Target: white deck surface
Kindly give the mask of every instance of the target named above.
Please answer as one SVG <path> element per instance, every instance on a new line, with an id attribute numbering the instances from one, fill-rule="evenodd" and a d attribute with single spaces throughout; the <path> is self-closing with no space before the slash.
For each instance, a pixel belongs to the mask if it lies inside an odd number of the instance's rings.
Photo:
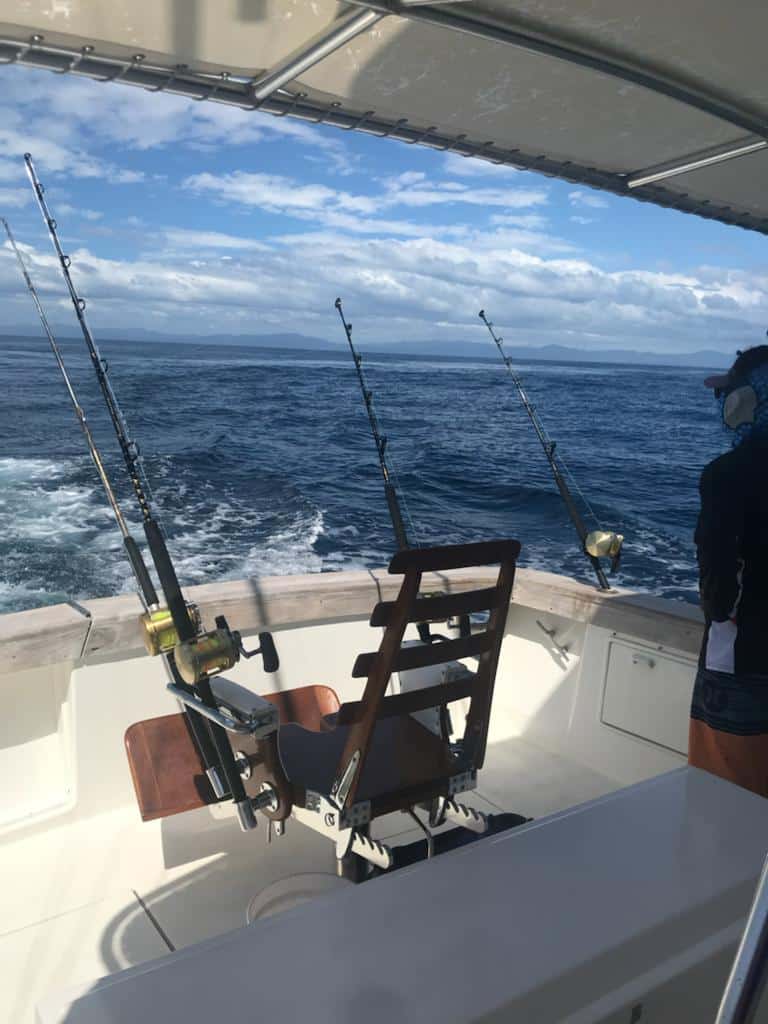
<path id="1" fill-rule="evenodd" d="M 285 837 L 268 844 L 264 821 L 255 833 L 242 834 L 227 807 L 206 809 L 146 824 L 140 822 L 123 747 L 124 730 L 135 721 L 177 711 L 160 664 L 135 651 L 136 601 L 120 597 L 91 603 L 91 630 L 68 640 L 70 623 L 56 621 L 60 660 L 51 665 L 49 637 L 39 631 L 50 612 L 19 613 L 3 647 L 26 666 L 0 674 L 0 688 L 10 702 L 21 699 L 36 712 L 8 718 L 0 743 L 0 755 L 11 783 L 0 795 L 0 868 L 4 882 L 0 901 L 0 1023 L 32 1024 L 35 1005 L 48 991 L 94 982 L 123 968 L 156 960 L 171 945 L 180 951 L 243 926 L 250 901 L 276 882 L 297 874 L 334 872 L 333 845 L 291 820 Z M 500 659 L 486 763 L 479 776 L 479 790 L 462 799 L 483 811 L 505 810 L 538 819 L 683 765 L 688 703 L 696 666 L 691 653 L 699 626 L 670 601 L 649 609 L 646 601 L 620 597 L 609 600 L 570 580 L 521 572 Z M 392 586 L 392 577 L 355 573 L 222 584 L 195 590 L 206 609 L 230 613 L 235 627 L 264 629 L 262 597 L 269 590 L 270 626 L 277 622 L 281 672 L 268 680 L 255 662 L 242 662 L 231 674 L 235 681 L 260 693 L 316 683 L 332 684 L 342 701 L 360 698 L 360 682 L 350 676 L 354 653 L 376 646 L 379 634 L 367 625 L 371 605 Z M 606 696 L 616 698 L 618 684 L 648 713 L 615 729 L 603 719 Z M 422 837 L 407 816 L 396 815 L 374 824 L 374 834 L 394 844 Z M 631 668 L 615 665 L 614 648 L 628 648 Z M 668 723 L 673 724 L 678 752 L 665 746 Z M 460 583 L 486 586 L 485 576 Z M 669 673 L 684 660 L 680 678 Z"/>
<path id="2" fill-rule="evenodd" d="M 152 823 L 142 823 L 134 806 L 3 845 L 0 849 L 0 873 L 13 883 L 3 892 L 0 967 L 5 982 L 0 988 L 0 1021 L 32 1024 L 34 1002 L 45 992 L 92 981 L 128 966 L 137 965 L 168 952 L 168 947 L 139 901 L 140 896 L 174 947 L 179 949 L 243 926 L 249 900 L 270 883 L 297 873 L 334 871 L 333 845 L 291 820 L 285 837 L 268 845 L 263 821 L 255 833 L 242 834 L 230 814 L 203 810 Z M 616 782 L 519 738 L 490 746 L 478 791 L 465 795 L 465 802 L 483 811 L 509 810 L 535 818 L 616 789 Z M 373 833 L 395 844 L 421 838 L 407 817 L 399 814 L 379 820 Z"/>
<path id="3" fill-rule="evenodd" d="M 726 953 L 747 909 L 768 841 L 768 805 L 757 796 L 687 767 L 660 777 L 364 885 L 349 888 L 246 929 L 240 929 L 94 987 L 46 998 L 39 1011 L 42 1024 L 115 1024 L 172 1019 L 198 1024 L 215 1019 L 245 1019 L 258 1006 L 258 1019 L 327 1022 L 364 1019 L 373 1024 L 516 1020 L 525 1021 L 596 1020 L 589 1007 L 624 1006 L 639 978 L 650 980 L 695 1016 L 679 1015 L 678 1020 L 702 1020 L 723 981 L 727 964 L 721 956 L 707 983 L 694 993 L 670 994 L 670 979 L 679 978 L 681 963 L 690 968 L 698 951 Z"/>

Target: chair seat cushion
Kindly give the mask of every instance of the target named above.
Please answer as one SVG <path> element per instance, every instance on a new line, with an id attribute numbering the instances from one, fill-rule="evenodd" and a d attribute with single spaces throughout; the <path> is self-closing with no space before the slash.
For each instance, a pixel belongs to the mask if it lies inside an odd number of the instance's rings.
<path id="1" fill-rule="evenodd" d="M 458 771 L 446 742 L 408 715 L 377 720 L 355 801 L 371 800 L 377 813 L 388 813 L 385 808 L 396 809 L 445 789 L 446 779 Z M 327 732 L 309 732 L 296 724 L 281 727 L 279 741 L 281 759 L 287 774 L 295 788 L 297 801 L 303 802 L 305 790 L 311 790 L 329 796 L 348 736 L 349 726 L 339 726 Z M 390 808 L 389 794 L 395 794 L 399 797 Z M 416 792 L 422 790 L 425 795 L 420 797 Z"/>
<path id="2" fill-rule="evenodd" d="M 125 733 L 126 749 L 133 782 L 142 819 L 146 821 L 171 815 L 219 802 L 212 790 L 185 715 L 177 713 L 133 723 Z M 282 733 L 285 723 L 301 723 L 305 728 L 300 731 L 330 729 L 328 717 L 338 711 L 341 702 L 332 688 L 321 685 L 313 685 L 267 695 L 263 698 L 278 706 Z M 250 744 L 244 737 L 237 746 L 246 749 Z"/>

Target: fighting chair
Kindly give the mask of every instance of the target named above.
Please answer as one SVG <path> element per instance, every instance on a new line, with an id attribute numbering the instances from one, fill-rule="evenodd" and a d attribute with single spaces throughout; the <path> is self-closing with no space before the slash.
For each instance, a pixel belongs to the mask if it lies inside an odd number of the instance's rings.
<path id="1" fill-rule="evenodd" d="M 216 720 L 227 728 L 248 797 L 281 831 L 289 815 L 336 842 L 337 859 L 359 872 L 364 861 L 384 870 L 393 866 L 392 850 L 369 836 L 369 825 L 375 818 L 400 810 L 410 814 L 430 836 L 414 809 L 425 808 L 433 828 L 448 819 L 478 833 L 489 827 L 484 816 L 454 801 L 457 794 L 473 788 L 484 760 L 495 677 L 520 544 L 507 540 L 399 551 L 390 563 L 388 572 L 404 576 L 397 600 L 381 602 L 374 607 L 369 624 L 385 628 L 378 650 L 358 655 L 351 675 L 367 679 L 361 699 L 342 704 L 329 687 L 311 686 L 260 697 L 221 677 L 210 680 L 220 713 Z M 142 818 L 149 820 L 217 802 L 183 715 L 176 714 L 136 723 L 126 733 L 127 752 Z M 419 594 L 423 574 L 498 563 L 496 585 L 484 589 L 432 595 Z M 481 628 L 467 636 L 450 639 L 435 637 L 431 643 L 402 643 L 408 624 L 440 621 L 481 612 L 490 613 Z M 435 675 L 437 682 L 414 691 L 386 694 L 392 674 L 447 664 L 453 671 Z M 466 699 L 469 703 L 462 737 L 452 738 L 446 713 L 439 716 L 440 728 L 432 729 L 418 719 L 419 713 Z M 458 662 L 477 658 L 472 671 Z"/>

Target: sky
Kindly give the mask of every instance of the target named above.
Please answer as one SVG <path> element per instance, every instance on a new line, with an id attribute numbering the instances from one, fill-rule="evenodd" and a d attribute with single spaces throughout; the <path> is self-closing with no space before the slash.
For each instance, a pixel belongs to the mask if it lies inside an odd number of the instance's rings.
<path id="1" fill-rule="evenodd" d="M 685 353 L 709 348 L 725 353 L 763 341 L 768 320 L 768 239 L 754 233 L 489 163 L 285 118 L 14 66 L 0 67 L 0 214 L 10 220 L 55 329 L 74 335 L 76 326 L 51 247 L 24 171 L 23 154 L 31 151 L 93 327 L 103 337 L 134 329 L 189 336 L 224 334 L 261 335 L 292 332 L 343 342 L 333 302 L 340 295 L 360 342 L 488 342 L 476 312 L 484 307 L 512 345 L 558 344 L 606 352 L 618 348 Z M 34 310 L 7 245 L 0 255 L 0 333 L 36 333 Z"/>

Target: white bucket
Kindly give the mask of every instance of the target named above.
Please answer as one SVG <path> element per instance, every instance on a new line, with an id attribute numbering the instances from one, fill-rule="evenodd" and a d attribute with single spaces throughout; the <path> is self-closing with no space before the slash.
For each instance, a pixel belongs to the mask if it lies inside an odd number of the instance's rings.
<path id="1" fill-rule="evenodd" d="M 249 903 L 246 915 L 247 925 L 308 902 L 322 895 L 347 887 L 353 883 L 334 874 L 326 873 L 301 873 L 276 881 L 259 892 Z"/>

